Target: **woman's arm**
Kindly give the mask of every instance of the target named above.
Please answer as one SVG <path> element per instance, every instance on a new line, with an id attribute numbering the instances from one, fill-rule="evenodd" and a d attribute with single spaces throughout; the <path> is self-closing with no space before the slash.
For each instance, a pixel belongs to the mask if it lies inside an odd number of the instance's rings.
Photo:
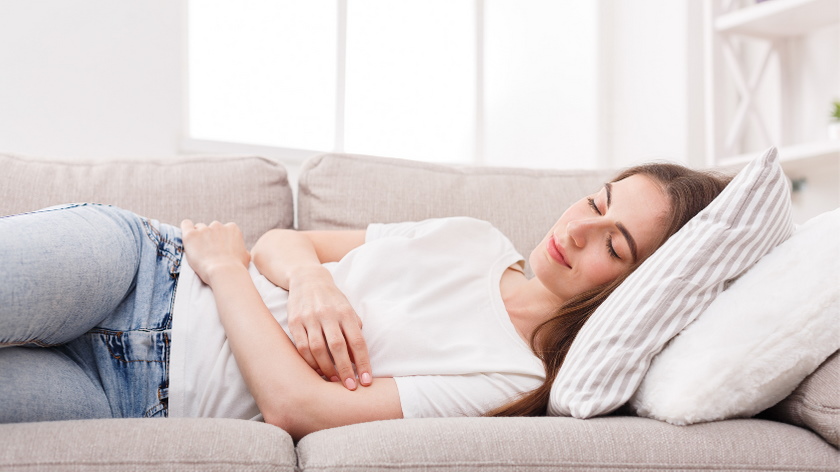
<path id="1" fill-rule="evenodd" d="M 297 439 L 311 432 L 326 428 L 361 422 L 402 417 L 399 396 L 394 379 L 379 379 L 376 384 L 356 392 L 351 392 L 336 383 L 323 381 L 299 355 L 291 341 L 266 308 L 248 273 L 249 255 L 245 249 L 241 234 L 235 225 L 225 225 L 215 222 L 207 226 L 185 220 L 181 225 L 187 256 L 191 265 L 200 278 L 212 288 L 221 320 L 232 351 L 246 383 L 266 422 L 281 427 Z"/>
<path id="2" fill-rule="evenodd" d="M 261 236 L 251 251 L 254 262 L 265 276 L 276 285 L 289 291 L 290 281 L 299 270 L 307 268 L 320 267 L 322 263 L 340 261 L 348 252 L 365 243 L 366 230 L 326 231 L 298 231 L 286 229 L 273 229 Z"/>
<path id="3" fill-rule="evenodd" d="M 325 262 L 338 261 L 354 248 L 364 243 L 366 231 L 326 231 L 300 232 L 292 230 L 271 230 L 262 236 L 251 251 L 256 268 L 272 283 L 289 291 L 289 298 L 287 307 L 289 330 L 300 356 L 313 368 L 333 380 L 338 380 L 350 390 L 357 388 L 353 366 L 354 361 L 361 385 L 368 386 L 373 380 L 366 344 L 361 333 L 362 323 L 343 293 L 337 288 L 329 272 L 321 264 Z"/>

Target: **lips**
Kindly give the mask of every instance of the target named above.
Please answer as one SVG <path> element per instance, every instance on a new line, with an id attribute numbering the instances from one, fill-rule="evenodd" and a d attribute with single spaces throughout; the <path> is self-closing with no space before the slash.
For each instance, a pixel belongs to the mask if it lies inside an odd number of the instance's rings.
<path id="1" fill-rule="evenodd" d="M 548 239 L 547 245 L 547 250 L 549 255 L 556 261 L 560 264 L 566 267 L 571 268 L 571 267 L 566 260 L 564 255 L 562 246 L 558 245 L 553 236 Z"/>

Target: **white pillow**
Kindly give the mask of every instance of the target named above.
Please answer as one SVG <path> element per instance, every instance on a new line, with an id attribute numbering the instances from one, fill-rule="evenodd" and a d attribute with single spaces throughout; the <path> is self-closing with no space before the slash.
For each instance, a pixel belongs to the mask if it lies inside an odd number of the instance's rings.
<path id="1" fill-rule="evenodd" d="M 814 218 L 798 229 L 792 237 L 777 247 L 716 298 L 704 313 L 681 333 L 656 357 L 638 390 L 631 400 L 631 406 L 638 414 L 680 425 L 736 417 L 750 417 L 789 396 L 799 383 L 840 346 L 840 208 Z"/>
<path id="2" fill-rule="evenodd" d="M 609 413 L 627 402 L 642 380 L 652 359 L 668 341 L 704 311 L 728 281 L 738 276 L 774 247 L 789 237 L 793 230 L 790 214 L 789 184 L 779 164 L 776 149 L 772 148 L 746 166 L 711 204 L 693 218 L 646 261 L 595 311 L 576 337 L 552 386 L 548 410 L 550 415 L 584 418 Z"/>

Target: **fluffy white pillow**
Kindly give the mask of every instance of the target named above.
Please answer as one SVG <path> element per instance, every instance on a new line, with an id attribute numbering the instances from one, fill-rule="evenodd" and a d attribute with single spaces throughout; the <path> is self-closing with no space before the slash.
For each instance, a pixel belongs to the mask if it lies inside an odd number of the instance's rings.
<path id="1" fill-rule="evenodd" d="M 548 410 L 549 415 L 584 418 L 609 413 L 628 401 L 639 385 L 653 358 L 668 341 L 704 311 L 728 281 L 738 276 L 773 248 L 790 236 L 793 230 L 790 214 L 789 184 L 779 164 L 776 149 L 772 148 L 746 166 L 717 198 L 673 236 L 620 285 L 595 312 L 577 335 L 552 386 Z"/>
<path id="2" fill-rule="evenodd" d="M 791 393 L 799 383 L 840 346 L 840 208 L 814 218 L 798 229 L 792 237 L 773 250 L 717 297 L 704 313 L 673 340 L 653 361 L 630 405 L 638 414 L 680 425 L 736 417 L 749 417 L 779 402 Z"/>

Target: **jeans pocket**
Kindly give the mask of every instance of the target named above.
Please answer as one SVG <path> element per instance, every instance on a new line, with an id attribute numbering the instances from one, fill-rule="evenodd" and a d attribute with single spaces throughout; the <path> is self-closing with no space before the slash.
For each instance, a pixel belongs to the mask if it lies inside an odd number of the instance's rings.
<path id="1" fill-rule="evenodd" d="M 167 417 L 168 401 L 168 373 L 170 338 L 170 330 L 138 330 L 118 332 L 98 329 L 88 333 L 102 385 L 116 416 L 125 417 Z"/>
<path id="2" fill-rule="evenodd" d="M 141 217 L 142 224 L 148 238 L 155 248 L 157 257 L 166 259 L 168 262 L 169 273 L 171 277 L 176 277 L 180 270 L 180 262 L 183 255 L 183 246 L 180 229 L 171 225 L 159 223 L 157 220 L 153 220 Z"/>

